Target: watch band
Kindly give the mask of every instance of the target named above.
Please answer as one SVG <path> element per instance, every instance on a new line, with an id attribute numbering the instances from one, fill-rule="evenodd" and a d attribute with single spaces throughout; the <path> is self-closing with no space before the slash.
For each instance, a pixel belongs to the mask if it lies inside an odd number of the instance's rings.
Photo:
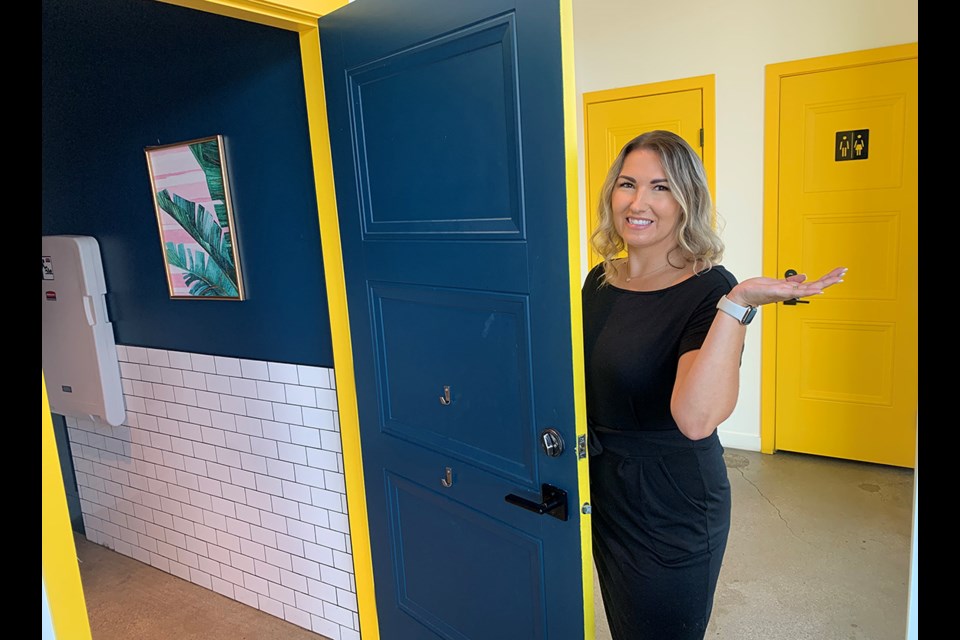
<path id="1" fill-rule="evenodd" d="M 745 306 L 734 302 L 725 295 L 720 298 L 717 305 L 717 309 L 729 315 L 738 321 L 741 325 L 748 325 L 752 321 L 756 314 L 757 308 L 749 305 Z"/>

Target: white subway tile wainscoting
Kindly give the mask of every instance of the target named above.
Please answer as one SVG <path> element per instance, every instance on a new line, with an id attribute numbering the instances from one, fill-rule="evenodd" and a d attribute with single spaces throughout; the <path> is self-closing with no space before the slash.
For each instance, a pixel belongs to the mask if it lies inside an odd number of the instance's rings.
<path id="1" fill-rule="evenodd" d="M 87 539 L 334 640 L 360 640 L 359 625 L 334 377 L 332 369 L 126 346 L 117 346 L 128 418 L 119 428 L 74 418 L 66 418 Z"/>

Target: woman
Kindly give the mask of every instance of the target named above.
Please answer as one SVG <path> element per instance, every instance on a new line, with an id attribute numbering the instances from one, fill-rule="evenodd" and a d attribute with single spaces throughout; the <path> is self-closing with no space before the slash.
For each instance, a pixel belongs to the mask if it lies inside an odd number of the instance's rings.
<path id="1" fill-rule="evenodd" d="M 802 274 L 782 280 L 755 277 L 740 283 L 720 263 L 724 245 L 712 227 L 713 211 L 703 166 L 695 151 L 680 137 L 668 131 L 651 131 L 625 145 L 610 170 L 601 191 L 598 226 L 591 239 L 603 261 L 588 274 L 583 291 L 588 420 L 591 438 L 591 493 L 595 564 L 614 640 L 702 639 L 706 630 L 730 525 L 730 489 L 716 427 L 731 415 L 737 401 L 740 364 L 746 329 L 760 305 L 818 294 L 843 278 L 843 267 L 809 283 Z M 626 248 L 626 258 L 615 257 Z"/>

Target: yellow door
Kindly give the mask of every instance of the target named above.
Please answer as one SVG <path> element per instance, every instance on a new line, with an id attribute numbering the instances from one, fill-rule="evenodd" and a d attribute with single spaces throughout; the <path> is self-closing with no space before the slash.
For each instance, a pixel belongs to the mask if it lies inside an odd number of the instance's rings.
<path id="1" fill-rule="evenodd" d="M 907 467 L 914 467 L 918 400 L 918 63 L 915 57 L 781 77 L 780 84 L 778 242 L 778 267 L 780 278 L 789 268 L 816 278 L 838 264 L 850 268 L 844 282 L 805 304 L 775 306 L 777 338 L 775 445 L 777 449 Z"/>
<path id="2" fill-rule="evenodd" d="M 679 91 L 680 85 L 659 82 L 658 85 L 597 92 L 584 94 L 584 122 L 587 208 L 587 239 L 597 223 L 597 202 L 608 169 L 625 144 L 638 135 L 647 131 L 659 129 L 672 131 L 683 137 L 704 158 L 701 136 L 704 125 L 704 89 L 700 87 Z M 591 266 L 601 260 L 591 247 L 589 253 Z"/>

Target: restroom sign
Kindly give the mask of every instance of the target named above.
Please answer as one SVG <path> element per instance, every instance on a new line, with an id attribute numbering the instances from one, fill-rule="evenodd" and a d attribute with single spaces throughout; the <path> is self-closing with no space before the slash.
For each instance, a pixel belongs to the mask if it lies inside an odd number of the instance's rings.
<path id="1" fill-rule="evenodd" d="M 54 273 L 53 269 L 52 260 L 50 256 L 42 256 L 42 280 L 54 280 Z"/>
<path id="2" fill-rule="evenodd" d="M 835 161 L 839 162 L 841 161 L 864 160 L 868 158 L 869 146 L 869 129 L 860 130 L 840 131 L 836 133 L 835 148 Z"/>

